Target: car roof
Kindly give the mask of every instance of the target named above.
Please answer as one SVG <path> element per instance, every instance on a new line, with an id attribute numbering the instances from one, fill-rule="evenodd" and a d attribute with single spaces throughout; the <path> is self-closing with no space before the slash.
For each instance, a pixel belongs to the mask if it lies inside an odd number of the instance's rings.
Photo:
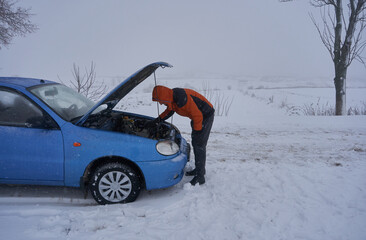
<path id="1" fill-rule="evenodd" d="M 26 88 L 38 85 L 45 84 L 55 83 L 55 82 L 47 80 L 30 78 L 14 77 L 0 77 L 0 84 L 3 83 L 7 85 L 19 86 L 22 87 Z"/>

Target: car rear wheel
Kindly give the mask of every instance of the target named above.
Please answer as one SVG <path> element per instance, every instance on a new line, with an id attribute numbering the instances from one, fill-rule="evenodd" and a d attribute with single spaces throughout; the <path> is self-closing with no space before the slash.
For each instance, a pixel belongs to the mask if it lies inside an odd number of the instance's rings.
<path id="1" fill-rule="evenodd" d="M 126 165 L 118 163 L 109 163 L 103 165 L 96 169 L 92 177 L 90 187 L 91 193 L 94 199 L 100 204 L 107 204 L 124 203 L 133 202 L 138 196 L 141 188 L 141 184 L 138 176 L 134 170 L 130 167 Z"/>

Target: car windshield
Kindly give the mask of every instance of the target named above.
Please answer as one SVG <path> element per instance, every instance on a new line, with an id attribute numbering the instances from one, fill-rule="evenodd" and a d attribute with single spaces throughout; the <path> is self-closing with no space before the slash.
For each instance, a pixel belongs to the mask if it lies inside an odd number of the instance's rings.
<path id="1" fill-rule="evenodd" d="M 77 118 L 81 117 L 89 111 L 95 104 L 94 102 L 77 92 L 70 88 L 60 84 L 52 84 L 48 85 L 42 85 L 31 89 L 29 91 L 45 103 L 55 112 L 66 121 L 70 121 Z M 103 110 L 98 108 L 94 113 Z"/>

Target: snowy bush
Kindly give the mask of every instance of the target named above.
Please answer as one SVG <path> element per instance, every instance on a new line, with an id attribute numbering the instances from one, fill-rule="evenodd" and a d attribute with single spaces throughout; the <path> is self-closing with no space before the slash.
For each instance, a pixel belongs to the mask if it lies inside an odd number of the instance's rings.
<path id="1" fill-rule="evenodd" d="M 351 107 L 349 108 L 347 112 L 347 115 L 366 115 L 366 102 L 362 102 L 362 106 L 358 107 L 359 106 Z"/>
<path id="2" fill-rule="evenodd" d="M 335 111 L 333 106 L 329 105 L 328 102 L 324 105 L 323 103 L 321 106 L 320 102 L 320 98 L 318 98 L 318 102 L 316 104 L 310 103 L 312 104 L 304 104 L 304 105 L 301 109 L 304 115 L 311 116 L 331 116 L 335 115 Z"/>
<path id="3" fill-rule="evenodd" d="M 233 96 L 230 97 L 225 95 L 223 92 L 218 89 L 214 89 L 210 87 L 210 85 L 207 80 L 202 83 L 202 91 L 205 98 L 213 104 L 215 111 L 215 115 L 218 116 L 228 116 L 228 114 L 231 108 L 234 98 Z"/>
<path id="4" fill-rule="evenodd" d="M 314 103 L 308 104 L 304 104 L 304 105 L 301 109 L 304 115 L 311 116 L 334 116 L 335 114 L 335 107 L 327 103 L 322 105 L 320 105 L 318 100 L 317 104 L 312 104 Z M 366 103 L 362 101 L 362 106 L 352 106 L 348 108 L 347 115 L 366 115 Z"/>

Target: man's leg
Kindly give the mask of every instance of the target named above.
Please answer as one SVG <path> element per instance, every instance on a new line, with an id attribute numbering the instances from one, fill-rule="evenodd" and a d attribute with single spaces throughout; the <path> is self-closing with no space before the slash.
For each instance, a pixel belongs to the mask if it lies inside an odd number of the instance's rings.
<path id="1" fill-rule="evenodd" d="M 204 176 L 206 172 L 205 168 L 206 158 L 206 150 L 207 142 L 209 137 L 213 122 L 214 118 L 214 115 L 206 119 L 204 119 L 202 131 L 193 131 L 192 134 L 192 143 L 193 149 L 195 156 L 195 168 L 192 173 L 192 174 L 196 175 L 194 179 L 192 179 L 191 184 L 194 185 L 198 182 L 198 183 L 203 184 L 205 181 Z"/>

